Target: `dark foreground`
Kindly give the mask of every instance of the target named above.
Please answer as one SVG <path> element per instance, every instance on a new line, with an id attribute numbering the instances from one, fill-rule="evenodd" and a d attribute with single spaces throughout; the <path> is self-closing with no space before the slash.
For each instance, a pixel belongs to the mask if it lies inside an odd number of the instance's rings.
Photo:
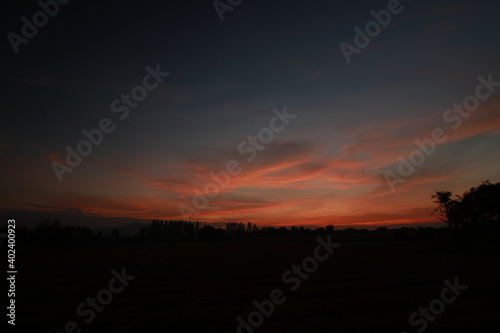
<path id="1" fill-rule="evenodd" d="M 64 249 L 25 247 L 18 248 L 17 259 L 18 271 L 16 332 L 64 332 L 66 323 L 74 320 L 76 327 L 69 324 L 68 332 L 133 332 L 237 332 L 239 316 L 246 319 L 256 308 L 252 302 L 268 300 L 273 289 L 281 289 L 286 299 L 283 304 L 275 305 L 275 311 L 253 332 L 298 332 L 302 333 L 329 332 L 416 332 L 427 324 L 426 332 L 483 332 L 496 330 L 500 311 L 500 269 L 497 251 L 457 242 L 374 240 L 335 240 L 342 245 L 325 261 L 293 292 L 289 289 L 296 284 L 282 281 L 283 273 L 313 254 L 318 243 L 314 237 L 295 239 L 259 239 L 206 243 L 148 244 L 122 244 L 94 245 Z M 86 305 L 80 309 L 86 315 L 77 315 L 76 308 L 89 297 L 94 298 L 103 289 L 108 289 L 113 269 L 121 273 L 123 266 L 127 275 L 135 276 L 121 291 L 113 294 L 109 304 L 102 306 L 101 312 L 93 311 Z M 420 315 L 414 317 L 418 324 L 411 325 L 408 318 L 420 308 L 427 308 L 434 299 L 441 300 L 446 278 L 452 283 L 457 276 L 459 284 L 468 286 L 445 307 L 443 312 L 427 321 Z M 120 289 L 119 281 L 115 281 L 114 290 Z M 86 324 L 92 311 L 96 316 Z M 445 297 L 452 298 L 453 294 L 445 292 Z M 432 303 L 439 310 L 439 301 Z M 252 330 L 239 329 L 246 333 Z"/>

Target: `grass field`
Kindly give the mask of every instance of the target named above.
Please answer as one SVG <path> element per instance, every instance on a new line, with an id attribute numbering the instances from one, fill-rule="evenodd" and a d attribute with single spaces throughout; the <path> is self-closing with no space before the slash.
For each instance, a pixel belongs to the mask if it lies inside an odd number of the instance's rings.
<path id="1" fill-rule="evenodd" d="M 494 252 L 458 243 L 441 243 L 436 241 L 352 240 L 335 240 L 342 245 L 304 281 L 296 291 L 290 291 L 290 285 L 282 281 L 282 274 L 312 254 L 318 243 L 314 237 L 293 239 L 261 239 L 206 243 L 149 244 L 114 244 L 62 249 L 23 247 L 18 249 L 17 263 L 19 270 L 17 286 L 17 326 L 39 332 L 63 332 L 66 322 L 75 321 L 83 332 L 237 332 L 237 316 L 245 318 L 256 309 L 252 302 L 269 299 L 271 291 L 278 288 L 284 291 L 286 302 L 275 307 L 275 312 L 253 331 L 258 332 L 417 332 L 417 328 L 409 324 L 409 316 L 421 307 L 427 307 L 432 300 L 440 297 L 445 278 L 451 281 L 457 276 L 460 284 L 469 286 L 433 322 L 429 322 L 426 332 L 489 332 L 495 329 L 500 312 L 498 251 Z M 119 271 L 123 268 L 135 278 L 100 312 L 96 312 L 95 320 L 87 324 L 82 316 L 76 315 L 76 307 L 88 297 L 95 297 L 99 290 L 107 287 L 112 276 L 111 269 Z"/>

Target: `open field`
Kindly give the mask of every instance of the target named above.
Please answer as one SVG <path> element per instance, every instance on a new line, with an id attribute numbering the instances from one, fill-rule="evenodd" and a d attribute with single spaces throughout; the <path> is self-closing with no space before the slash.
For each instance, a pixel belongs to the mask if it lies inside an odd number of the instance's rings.
<path id="1" fill-rule="evenodd" d="M 238 315 L 245 318 L 256 309 L 252 302 L 268 299 L 271 291 L 278 288 L 285 292 L 286 302 L 276 306 L 275 311 L 255 332 L 400 332 L 418 332 L 408 321 L 409 316 L 422 306 L 427 307 L 432 300 L 440 297 L 445 278 L 451 281 L 457 276 L 460 284 L 468 286 L 428 327 L 426 332 L 479 332 L 494 328 L 500 311 L 498 254 L 456 243 L 418 242 L 405 242 L 389 240 L 338 241 L 342 245 L 325 261 L 319 263 L 319 268 L 293 292 L 282 280 L 282 274 L 294 264 L 300 264 L 304 258 L 312 255 L 317 243 L 315 238 L 287 239 L 245 240 L 234 242 L 115 245 L 96 245 L 79 248 L 60 249 L 23 247 L 18 249 L 17 324 L 38 332 L 62 332 L 67 321 L 75 321 L 84 332 L 236 332 Z M 112 276 L 111 269 L 120 271 L 123 266 L 135 278 L 88 324 L 75 311 L 76 307 L 88 297 L 95 297 L 99 290 L 106 288 Z"/>

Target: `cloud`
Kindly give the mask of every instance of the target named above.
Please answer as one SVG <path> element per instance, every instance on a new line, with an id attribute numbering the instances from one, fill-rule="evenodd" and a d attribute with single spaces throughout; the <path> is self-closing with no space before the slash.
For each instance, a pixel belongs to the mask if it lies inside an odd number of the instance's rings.
<path id="1" fill-rule="evenodd" d="M 85 215 L 81 209 L 75 208 L 56 206 L 49 205 L 37 204 L 18 202 L 6 202 L 8 203 L 33 208 L 42 208 L 44 212 L 45 211 L 58 212 L 64 213 L 72 215 Z"/>

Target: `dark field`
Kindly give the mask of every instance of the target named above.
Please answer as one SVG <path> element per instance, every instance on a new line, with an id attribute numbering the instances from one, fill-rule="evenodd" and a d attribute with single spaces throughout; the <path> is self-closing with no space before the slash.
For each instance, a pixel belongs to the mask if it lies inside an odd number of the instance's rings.
<path id="1" fill-rule="evenodd" d="M 459 243 L 441 243 L 436 241 L 350 240 L 332 239 L 342 245 L 325 261 L 319 263 L 319 268 L 295 291 L 290 291 L 290 285 L 282 281 L 282 274 L 294 264 L 300 264 L 304 258 L 312 255 L 317 243 L 315 237 L 294 239 L 257 239 L 226 242 L 161 244 L 114 244 L 62 249 L 18 247 L 17 263 L 19 270 L 17 285 L 17 331 L 62 332 L 67 321 L 75 321 L 84 332 L 237 332 L 237 316 L 245 318 L 256 309 L 252 302 L 268 299 L 271 291 L 278 288 L 284 291 L 286 299 L 284 303 L 275 307 L 275 312 L 254 332 L 416 332 L 421 326 L 412 327 L 407 320 L 411 314 L 440 296 L 445 287 L 443 280 L 453 281 L 457 276 L 459 284 L 468 286 L 428 327 L 424 332 L 495 332 L 500 311 L 498 284 L 500 280 L 499 253 Z M 84 323 L 85 318 L 76 314 L 76 307 L 88 297 L 95 297 L 99 290 L 107 287 L 112 276 L 111 269 L 121 270 L 124 266 L 127 274 L 136 276 L 89 324 Z"/>

